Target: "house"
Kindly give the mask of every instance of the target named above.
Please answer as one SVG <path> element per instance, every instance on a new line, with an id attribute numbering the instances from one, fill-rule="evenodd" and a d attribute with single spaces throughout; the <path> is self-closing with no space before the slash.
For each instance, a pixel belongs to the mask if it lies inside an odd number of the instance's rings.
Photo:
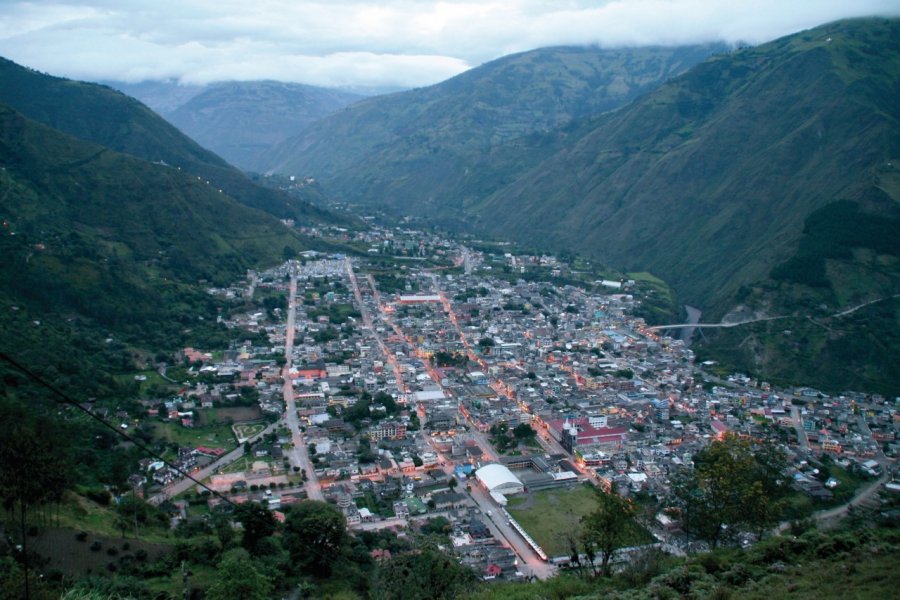
<path id="1" fill-rule="evenodd" d="M 396 517 L 401 518 L 408 518 L 410 514 L 410 510 L 406 501 L 401 500 L 393 502 L 393 510 Z"/>
<path id="2" fill-rule="evenodd" d="M 454 508 L 458 508 L 466 504 L 467 497 L 465 494 L 452 492 L 446 492 L 444 493 L 435 494 L 432 498 L 436 510 L 445 510 Z"/>
<path id="3" fill-rule="evenodd" d="M 490 563 L 486 568 L 482 579 L 489 580 L 494 579 L 499 576 L 502 572 L 501 567 L 496 564 Z"/>

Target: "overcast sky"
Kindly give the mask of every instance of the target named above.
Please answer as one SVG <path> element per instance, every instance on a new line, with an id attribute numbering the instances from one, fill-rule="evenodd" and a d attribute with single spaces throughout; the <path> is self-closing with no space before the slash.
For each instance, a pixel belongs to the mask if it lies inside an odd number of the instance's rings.
<path id="1" fill-rule="evenodd" d="M 434 83 L 506 54 L 550 45 L 597 44 L 602 46 L 667 45 L 715 41 L 758 43 L 844 17 L 871 15 L 900 15 L 900 0 L 471 0 L 467 1 L 393 0 L 375 1 L 333 0 L 0 0 L 0 55 L 43 72 L 80 79 L 135 81 L 173 78 L 185 83 L 206 83 L 211 81 L 271 79 L 327 86 L 413 87 Z"/>

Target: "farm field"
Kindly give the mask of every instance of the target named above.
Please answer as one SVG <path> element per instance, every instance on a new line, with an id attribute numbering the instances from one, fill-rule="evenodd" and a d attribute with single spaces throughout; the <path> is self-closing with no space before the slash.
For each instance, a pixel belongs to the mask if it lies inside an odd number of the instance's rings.
<path id="1" fill-rule="evenodd" d="M 38 534 L 30 541 L 31 549 L 39 555 L 48 559 L 47 569 L 57 570 L 67 575 L 78 576 L 109 571 L 135 561 L 149 563 L 172 550 L 172 544 L 159 544 L 136 539 L 130 533 L 129 537 L 113 536 L 104 536 L 90 533 L 79 539 L 77 530 L 66 528 L 49 527 L 39 529 Z"/>

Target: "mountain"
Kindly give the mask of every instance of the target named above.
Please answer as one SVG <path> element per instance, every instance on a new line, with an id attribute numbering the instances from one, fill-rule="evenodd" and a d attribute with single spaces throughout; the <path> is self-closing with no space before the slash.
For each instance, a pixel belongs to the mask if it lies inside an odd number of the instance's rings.
<path id="1" fill-rule="evenodd" d="M 249 268 L 281 260 L 286 246 L 292 253 L 306 248 L 305 242 L 270 214 L 244 206 L 217 189 L 174 167 L 150 162 L 72 137 L 36 122 L 6 106 L 0 104 L 0 158 L 2 162 L 0 208 L 3 219 L 2 241 L 4 252 L 2 293 L 49 311 L 73 311 L 112 326 L 126 326 L 141 321 L 151 321 L 174 309 L 160 304 L 162 289 L 203 280 L 222 285 L 240 276 Z"/>
<path id="2" fill-rule="evenodd" d="M 667 280 L 682 299 L 704 309 L 703 323 L 777 317 L 730 329 L 704 330 L 697 355 L 721 363 L 722 374 L 738 369 L 773 383 L 810 383 L 833 393 L 852 388 L 894 395 L 900 384 L 900 372 L 894 359 L 900 349 L 900 249 L 895 242 L 900 225 L 900 173 L 897 168 L 900 142 L 900 21 L 868 19 L 831 24 L 753 48 L 711 58 L 620 111 L 579 123 L 566 134 L 569 141 L 551 159 L 540 161 L 497 192 L 468 205 L 470 225 L 495 233 L 586 253 L 618 268 L 650 270 Z"/>
<path id="3" fill-rule="evenodd" d="M 806 218 L 814 211 L 838 200 L 855 200 L 874 213 L 892 212 L 898 189 L 884 184 L 893 174 L 900 147 L 900 20 L 861 20 L 835 23 L 762 45 L 710 58 L 623 109 L 580 124 L 569 137 L 575 140 L 494 194 L 469 206 L 483 229 L 525 240 L 544 239 L 547 244 L 591 254 L 614 266 L 652 271 L 669 281 L 682 298 L 704 309 L 715 307 L 742 285 L 761 279 L 796 250 Z"/>
<path id="4" fill-rule="evenodd" d="M 134 83 L 111 80 L 101 80 L 96 83 L 112 88 L 139 100 L 154 111 L 162 116 L 175 110 L 206 89 L 206 85 L 192 84 L 182 84 L 174 80 L 152 80 Z"/>
<path id="5" fill-rule="evenodd" d="M 362 98 L 358 95 L 309 85 L 269 81 L 226 82 L 203 86 L 179 86 L 172 84 L 155 84 L 111 85 L 145 102 L 171 123 L 203 146 L 212 150 L 232 164 L 245 169 L 251 168 L 260 153 L 301 132 L 312 123 Z"/>
<path id="6" fill-rule="evenodd" d="M 403 212 L 450 211 L 459 204 L 459 194 L 449 191 L 466 183 L 470 171 L 485 162 L 497 147 L 528 134 L 553 129 L 585 115 L 616 109 L 722 48 L 715 46 L 695 46 L 676 48 L 637 48 L 606 50 L 593 47 L 546 48 L 500 58 L 432 87 L 365 99 L 318 122 L 261 157 L 257 171 L 318 178 L 329 190 L 350 201 L 395 208 Z M 491 191 L 503 180 L 495 177 L 484 182 Z M 486 193 L 480 187 L 473 195 Z"/>
<path id="7" fill-rule="evenodd" d="M 765 44 L 714 55 L 613 111 L 598 104 L 580 113 L 549 110 L 565 87 L 536 85 L 543 79 L 535 74 L 513 99 L 507 92 L 518 66 L 556 55 L 552 51 L 529 53 L 493 63 L 432 88 L 367 100 L 325 119 L 282 148 L 278 168 L 317 177 L 345 199 L 424 217 L 435 222 L 555 250 L 576 251 L 620 270 L 650 271 L 668 281 L 680 299 L 704 310 L 703 322 L 785 317 L 722 331 L 705 330 L 699 353 L 773 382 L 816 382 L 834 392 L 849 388 L 896 392 L 900 377 L 892 359 L 900 349 L 900 340 L 892 333 L 900 325 L 898 249 L 874 241 L 896 227 L 900 194 L 900 103 L 900 20 L 871 18 L 831 23 Z M 838 236 L 841 222 L 866 233 L 862 236 Z"/>
<path id="8" fill-rule="evenodd" d="M 0 59 L 0 103 L 4 103 L 32 119 L 71 135 L 145 160 L 164 163 L 204 180 L 245 205 L 263 210 L 281 218 L 293 218 L 300 222 L 342 222 L 340 218 L 310 204 L 309 200 L 320 201 L 315 191 L 307 190 L 308 197 L 295 197 L 256 185 L 240 171 L 193 141 L 137 100 L 104 86 L 54 77 L 31 70 L 4 59 Z"/>

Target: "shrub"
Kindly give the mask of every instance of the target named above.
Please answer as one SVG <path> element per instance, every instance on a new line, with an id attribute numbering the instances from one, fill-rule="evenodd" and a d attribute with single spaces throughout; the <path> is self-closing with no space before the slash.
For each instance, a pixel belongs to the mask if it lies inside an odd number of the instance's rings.
<path id="1" fill-rule="evenodd" d="M 75 537 L 77 541 L 81 542 L 85 542 L 88 536 L 87 532 L 81 531 L 77 533 Z"/>
<path id="2" fill-rule="evenodd" d="M 102 549 L 102 543 L 98 540 L 96 540 L 91 544 L 90 549 L 92 551 L 97 552 Z"/>
<path id="3" fill-rule="evenodd" d="M 111 496 L 109 491 L 103 488 L 97 488 L 95 489 L 89 489 L 85 492 L 85 496 L 89 499 L 103 506 L 108 506 L 111 500 Z"/>

